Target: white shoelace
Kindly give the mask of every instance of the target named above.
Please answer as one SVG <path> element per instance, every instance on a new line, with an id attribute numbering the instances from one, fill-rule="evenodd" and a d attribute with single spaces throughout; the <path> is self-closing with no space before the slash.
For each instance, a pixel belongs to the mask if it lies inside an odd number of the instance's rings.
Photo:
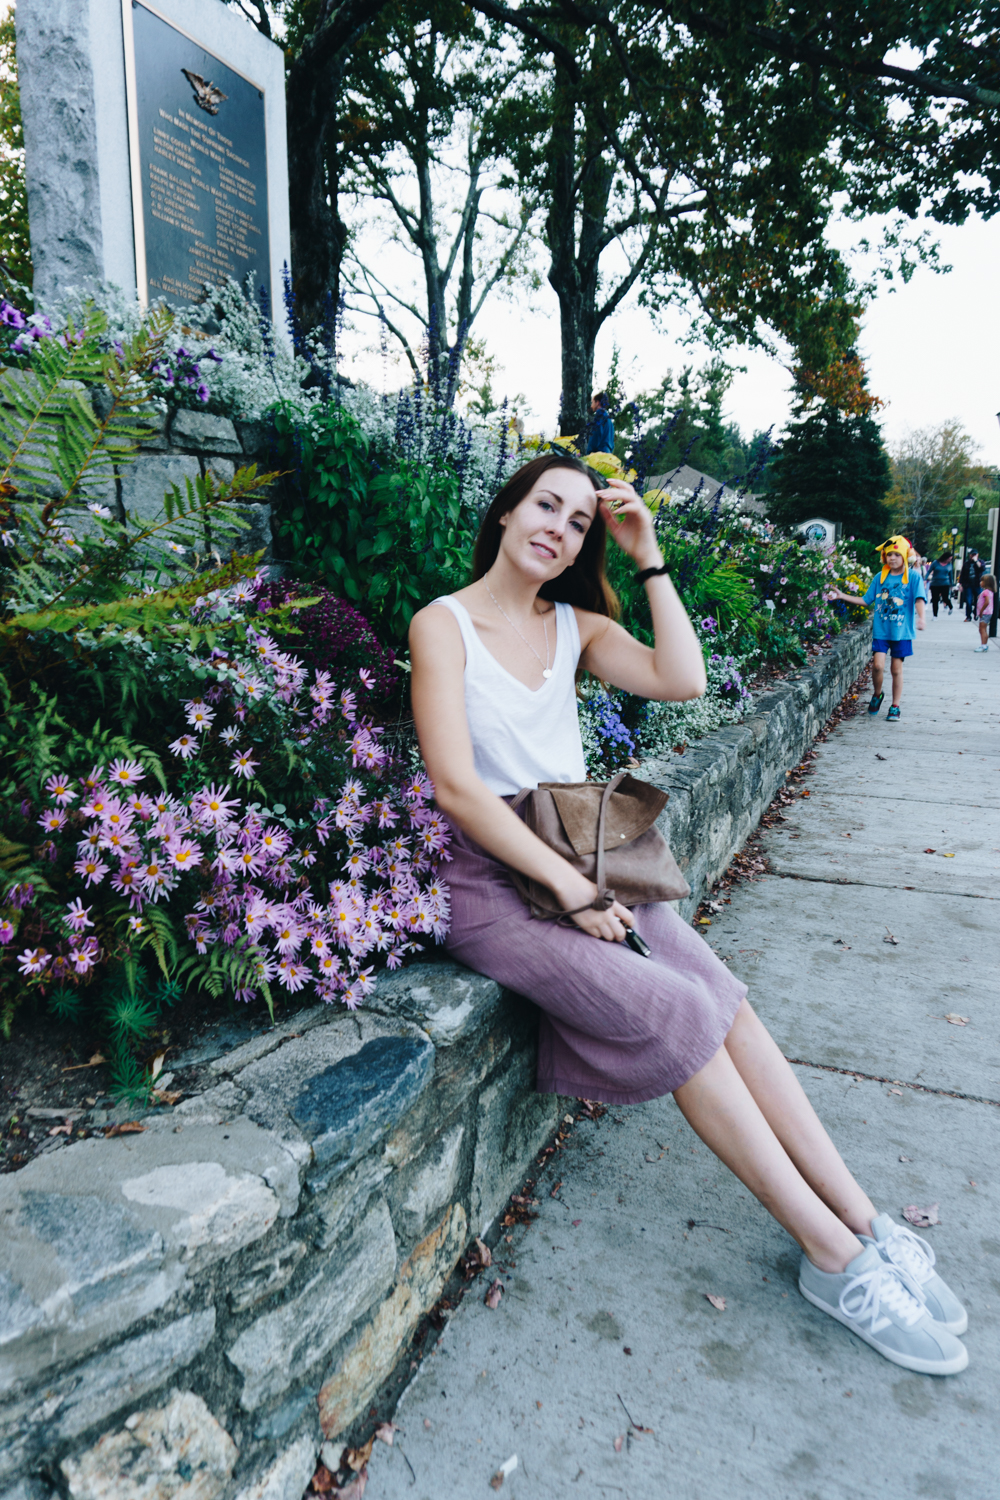
<path id="1" fill-rule="evenodd" d="M 905 1286 L 901 1272 L 893 1265 L 881 1261 L 878 1266 L 869 1268 L 852 1279 L 845 1287 L 840 1295 L 839 1306 L 844 1315 L 859 1323 L 869 1319 L 872 1333 L 877 1332 L 891 1320 L 883 1314 L 883 1308 L 897 1315 L 907 1327 L 912 1327 L 925 1312 L 924 1303 Z M 860 1300 L 854 1296 L 854 1305 L 849 1305 L 849 1301 L 856 1292 L 861 1292 Z"/>
<path id="2" fill-rule="evenodd" d="M 891 1262 L 904 1271 L 920 1286 L 931 1278 L 936 1259 L 935 1252 L 928 1242 L 903 1226 L 896 1223 L 887 1238 L 879 1243 L 880 1250 L 884 1250 Z"/>

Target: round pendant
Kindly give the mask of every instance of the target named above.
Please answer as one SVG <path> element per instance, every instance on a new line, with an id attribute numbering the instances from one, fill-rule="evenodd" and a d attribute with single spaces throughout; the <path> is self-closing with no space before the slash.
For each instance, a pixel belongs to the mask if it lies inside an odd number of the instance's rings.
<path id="1" fill-rule="evenodd" d="M 553 671 L 549 668 L 543 668 L 543 677 L 547 679 L 551 677 Z"/>

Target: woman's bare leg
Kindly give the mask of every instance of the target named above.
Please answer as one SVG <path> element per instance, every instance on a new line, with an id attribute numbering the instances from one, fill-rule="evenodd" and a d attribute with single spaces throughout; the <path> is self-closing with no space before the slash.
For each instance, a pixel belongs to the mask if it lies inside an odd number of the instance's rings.
<path id="1" fill-rule="evenodd" d="M 724 1046 L 770 1127 L 803 1178 L 830 1209 L 855 1233 L 871 1234 L 871 1221 L 877 1210 L 853 1178 L 815 1112 L 792 1069 L 747 1000 L 743 1000 Z"/>
<path id="2" fill-rule="evenodd" d="M 828 1272 L 841 1272 L 861 1251 L 857 1239 L 806 1182 L 790 1158 L 747 1087 L 725 1046 L 697 1073 L 673 1094 L 687 1121 L 709 1147 L 792 1236 L 818 1268 Z"/>

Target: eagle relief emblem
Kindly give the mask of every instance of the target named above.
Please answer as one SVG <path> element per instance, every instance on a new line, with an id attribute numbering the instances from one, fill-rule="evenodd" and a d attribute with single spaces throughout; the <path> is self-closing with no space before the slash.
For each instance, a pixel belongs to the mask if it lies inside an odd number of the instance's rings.
<path id="1" fill-rule="evenodd" d="M 193 89 L 196 102 L 200 108 L 213 115 L 218 114 L 220 103 L 226 99 L 227 95 L 211 82 L 206 80 L 200 75 L 186 69 L 181 69 Z"/>

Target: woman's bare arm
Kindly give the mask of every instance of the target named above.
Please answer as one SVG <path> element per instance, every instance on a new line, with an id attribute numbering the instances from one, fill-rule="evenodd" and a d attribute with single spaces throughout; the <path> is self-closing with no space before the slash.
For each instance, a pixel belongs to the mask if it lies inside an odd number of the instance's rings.
<path id="1" fill-rule="evenodd" d="M 458 623 L 445 607 L 430 605 L 414 616 L 409 635 L 412 668 L 411 701 L 422 758 L 435 787 L 436 801 L 444 814 L 497 859 L 548 887 L 561 909 L 572 910 L 593 901 L 598 888 L 533 834 L 503 800 L 487 788 L 476 773 L 464 702 L 465 652 Z M 586 911 L 576 920 L 580 927 L 596 936 L 620 941 L 624 935 L 623 924 L 632 925 L 631 914 L 617 902 L 609 912 Z"/>
<path id="2" fill-rule="evenodd" d="M 600 615 L 576 612 L 581 631 L 581 665 L 598 678 L 639 696 L 662 701 L 683 701 L 702 696 L 706 687 L 706 674 L 701 646 L 674 586 L 665 573 L 649 578 L 646 585 L 656 644 L 651 648 L 640 643 L 619 625 Z M 663 561 L 656 538 L 652 515 L 644 501 L 625 482 L 613 479 L 599 497 L 611 541 L 632 558 L 638 571 L 662 567 Z"/>

